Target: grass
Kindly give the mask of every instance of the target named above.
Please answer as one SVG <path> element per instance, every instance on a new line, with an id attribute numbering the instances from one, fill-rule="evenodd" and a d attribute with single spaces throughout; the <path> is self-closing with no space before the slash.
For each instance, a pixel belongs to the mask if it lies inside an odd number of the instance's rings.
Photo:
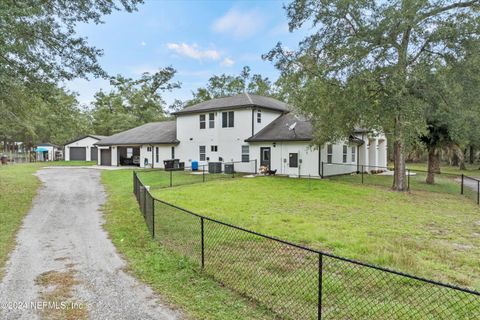
<path id="1" fill-rule="evenodd" d="M 43 162 L 20 164 L 12 164 L 0 166 L 0 242 L 2 245 L 0 247 L 0 279 L 2 278 L 4 266 L 10 252 L 15 247 L 15 236 L 21 224 L 23 218 L 30 208 L 33 200 L 41 183 L 34 174 L 37 170 L 45 166 L 78 165 L 91 165 L 95 163 L 77 161 L 67 162 L 59 161 L 57 162 Z"/>
<path id="2" fill-rule="evenodd" d="M 451 166 L 447 164 L 442 163 L 440 166 L 440 169 L 442 173 L 453 174 L 461 175 L 462 173 L 466 175 L 480 176 L 480 165 L 478 164 L 466 164 L 466 170 L 460 170 L 458 166 Z M 427 171 L 428 167 L 426 162 L 421 162 L 417 163 L 407 163 L 407 168 L 414 170 L 418 170 Z"/>
<path id="3" fill-rule="evenodd" d="M 108 196 L 104 211 L 106 221 L 104 226 L 118 250 L 127 261 L 131 272 L 138 278 L 149 285 L 165 299 L 170 303 L 179 306 L 188 317 L 202 319 L 270 319 L 274 317 L 266 310 L 226 288 L 208 276 L 198 271 L 198 265 L 190 260 L 160 246 L 152 240 L 138 208 L 135 197 L 132 193 L 132 171 L 128 170 L 102 171 L 102 180 L 106 188 Z"/>
<path id="4" fill-rule="evenodd" d="M 354 184 L 347 181 L 329 180 L 302 180 L 277 177 L 249 178 L 212 181 L 205 184 L 197 184 L 153 191 L 154 195 L 166 201 L 219 220 L 337 254 L 414 274 L 480 290 L 480 274 L 477 264 L 480 258 L 479 209 L 474 203 L 456 194 L 415 190 L 409 193 L 395 193 L 387 188 Z"/>
<path id="5" fill-rule="evenodd" d="M 153 194 L 162 199 L 201 214 L 257 231 L 341 255 L 427 277 L 477 289 L 479 285 L 478 265 L 480 236 L 476 231 L 480 222 L 477 207 L 460 195 L 421 190 L 407 194 L 393 193 L 387 188 L 361 185 L 335 180 L 302 180 L 277 177 L 264 177 L 252 179 L 226 179 L 165 189 L 154 189 Z M 205 272 L 229 287 L 260 302 L 285 318 L 315 318 L 317 304 L 318 256 L 211 222 L 207 220 L 205 224 Z M 326 314 L 341 318 L 395 319 L 422 317 L 427 319 L 444 318 L 471 318 L 480 311 L 480 300 L 474 296 L 368 268 L 354 265 L 334 258 L 324 257 L 323 278 L 323 309 Z M 155 205 L 155 234 L 163 246 L 199 262 L 200 219 L 158 202 Z M 167 172 L 139 173 L 145 184 L 158 186 L 169 177 Z"/>

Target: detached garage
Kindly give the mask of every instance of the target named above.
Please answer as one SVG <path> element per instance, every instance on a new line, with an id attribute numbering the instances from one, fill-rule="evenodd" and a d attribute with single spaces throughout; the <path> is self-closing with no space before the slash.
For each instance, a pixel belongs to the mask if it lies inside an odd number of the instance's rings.
<path id="1" fill-rule="evenodd" d="M 93 145 L 105 137 L 106 136 L 92 135 L 87 135 L 76 139 L 69 142 L 65 145 L 64 156 L 65 154 L 65 161 L 97 161 L 98 157 L 98 148 Z"/>

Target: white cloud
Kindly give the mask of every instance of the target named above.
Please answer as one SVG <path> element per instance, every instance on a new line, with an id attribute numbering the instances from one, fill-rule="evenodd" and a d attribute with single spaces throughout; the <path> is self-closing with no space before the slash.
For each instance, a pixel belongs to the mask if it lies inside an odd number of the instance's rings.
<path id="1" fill-rule="evenodd" d="M 218 60 L 221 58 L 221 54 L 219 51 L 211 49 L 201 50 L 198 45 L 194 43 L 190 45 L 185 43 L 167 43 L 167 48 L 174 51 L 179 55 L 187 57 L 198 60 Z"/>
<path id="2" fill-rule="evenodd" d="M 220 64 L 221 66 L 230 67 L 234 65 L 235 63 L 236 62 L 232 59 L 227 57 L 225 58 L 224 58 Z"/>
<path id="3" fill-rule="evenodd" d="M 243 12 L 235 8 L 229 10 L 226 14 L 215 21 L 214 20 L 213 27 L 214 32 L 231 34 L 236 37 L 241 38 L 245 38 L 251 36 L 256 33 L 261 29 L 264 24 L 265 18 L 257 9 L 252 10 Z"/>

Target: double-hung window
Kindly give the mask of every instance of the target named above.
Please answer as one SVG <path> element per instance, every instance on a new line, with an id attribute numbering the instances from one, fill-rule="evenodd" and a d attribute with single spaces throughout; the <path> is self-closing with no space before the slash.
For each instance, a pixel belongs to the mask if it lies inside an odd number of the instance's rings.
<path id="1" fill-rule="evenodd" d="M 343 145 L 343 163 L 347 163 L 348 155 L 348 147 L 347 145 Z"/>
<path id="2" fill-rule="evenodd" d="M 200 129 L 205 129 L 206 127 L 206 116 L 205 114 L 201 114 L 200 116 L 199 114 L 200 125 Z"/>
<path id="3" fill-rule="evenodd" d="M 209 113 L 209 128 L 214 128 L 215 126 L 215 114 L 213 113 Z"/>
<path id="4" fill-rule="evenodd" d="M 357 147 L 353 146 L 351 148 L 351 162 L 355 162 L 356 160 L 356 148 Z"/>
<path id="5" fill-rule="evenodd" d="M 327 163 L 331 164 L 333 159 L 333 146 L 332 144 L 328 144 L 327 147 Z"/>
<path id="6" fill-rule="evenodd" d="M 159 147 L 156 147 L 155 150 L 155 158 L 157 164 L 159 161 Z"/>
<path id="7" fill-rule="evenodd" d="M 200 161 L 205 161 L 206 159 L 206 146 L 199 146 L 199 157 Z"/>
<path id="8" fill-rule="evenodd" d="M 211 152 L 218 152 L 218 146 L 216 145 L 211 145 Z"/>
<path id="9" fill-rule="evenodd" d="M 257 123 L 261 123 L 262 121 L 262 112 L 261 110 L 257 110 Z"/>
<path id="10" fill-rule="evenodd" d="M 222 127 L 225 128 L 230 128 L 234 127 L 234 111 L 229 111 L 227 112 L 222 112 Z"/>
<path id="11" fill-rule="evenodd" d="M 249 156 L 249 145 L 242 145 L 241 148 L 241 158 L 242 162 L 248 162 L 250 161 Z"/>

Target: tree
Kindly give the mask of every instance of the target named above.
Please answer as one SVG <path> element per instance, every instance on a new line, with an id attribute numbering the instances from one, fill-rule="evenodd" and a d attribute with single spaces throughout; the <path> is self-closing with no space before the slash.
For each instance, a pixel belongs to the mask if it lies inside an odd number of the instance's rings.
<path id="1" fill-rule="evenodd" d="M 91 114 L 93 119 L 93 127 L 96 134 L 109 135 L 149 122 L 165 120 L 167 116 L 165 110 L 165 103 L 160 94 L 180 87 L 180 83 L 171 81 L 177 71 L 171 67 L 161 69 L 153 74 L 148 73 L 144 73 L 141 78 L 136 80 L 118 75 L 110 80 L 115 89 L 110 92 L 106 93 L 101 90 L 96 94 Z"/>
<path id="2" fill-rule="evenodd" d="M 480 7 L 479 0 L 457 2 L 441 0 L 434 1 L 404 0 L 395 2 L 342 0 L 329 1 L 319 0 L 297 0 L 286 6 L 290 32 L 312 22 L 315 31 L 301 42 L 297 51 L 293 52 L 285 50 L 280 43 L 263 57 L 275 62 L 288 83 L 295 83 L 309 96 L 297 99 L 296 105 L 314 120 L 315 131 L 326 130 L 321 137 L 337 138 L 340 131 L 352 131 L 356 125 L 371 126 L 383 129 L 393 141 L 395 171 L 393 189 L 400 191 L 406 190 L 405 150 L 408 143 L 418 137 L 419 131 L 426 131 L 425 112 L 426 102 L 419 98 L 421 92 L 429 88 L 427 81 L 430 69 L 445 62 L 447 54 L 454 52 L 458 59 L 465 55 L 461 43 L 480 35 L 477 12 Z M 327 104 L 322 107 L 310 106 L 311 103 Z M 293 88 L 292 98 L 300 97 Z M 349 128 L 345 129 L 332 128 L 338 125 Z M 336 120 L 329 125 L 325 122 L 332 119 Z M 323 143 L 322 139 L 318 139 L 317 143 Z"/>
<path id="3" fill-rule="evenodd" d="M 208 81 L 206 87 L 198 88 L 196 92 L 193 92 L 193 98 L 185 103 L 185 105 L 190 105 L 217 98 L 235 95 L 246 92 L 266 96 L 270 96 L 274 94 L 271 81 L 266 77 L 264 77 L 259 74 L 251 74 L 251 70 L 249 66 L 244 66 L 240 74 L 236 76 L 223 74 L 212 76 Z"/>

